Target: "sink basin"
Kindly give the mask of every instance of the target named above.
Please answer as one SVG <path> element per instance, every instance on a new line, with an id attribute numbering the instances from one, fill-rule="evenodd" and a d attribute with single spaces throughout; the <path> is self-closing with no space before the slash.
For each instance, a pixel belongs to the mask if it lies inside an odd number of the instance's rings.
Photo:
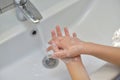
<path id="1" fill-rule="evenodd" d="M 45 46 L 49 40 L 51 36 L 50 35 L 51 30 L 54 29 L 57 24 L 60 24 L 61 28 L 62 28 L 67 25 L 71 32 L 76 32 L 81 40 L 94 42 L 107 45 L 111 45 L 112 41 L 111 40 L 114 31 L 119 28 L 118 24 L 120 23 L 120 12 L 119 7 L 120 9 L 120 4 L 119 0 L 89 0 L 58 0 L 59 2 L 55 1 L 55 5 L 53 1 L 48 5 L 46 4 L 50 1 L 49 0 L 45 0 L 44 3 L 47 6 L 43 5 L 39 5 L 38 2 L 41 4 L 43 3 L 37 0 L 33 0 L 35 1 L 30 1 L 32 2 L 36 5 L 38 9 L 41 13 L 43 17 L 43 19 L 40 23 L 36 24 L 33 24 L 26 21 L 27 22 L 19 22 L 14 15 L 15 15 L 14 9 L 5 13 L 5 14 L 1 15 L 0 21 L 2 25 L 1 26 L 3 30 L 5 30 L 0 33 L 0 37 L 2 35 L 0 38 L 0 80 L 41 80 L 39 79 L 46 80 L 71 80 L 70 76 L 64 63 L 61 60 L 57 67 L 52 69 L 48 69 L 43 66 L 42 63 L 43 58 L 46 56 Z M 90 75 L 103 66 L 106 62 L 95 57 L 86 55 L 82 55 L 82 59 L 87 71 Z M 8 16 L 9 18 L 10 19 L 6 21 L 12 24 L 9 26 L 5 23 L 5 19 L 2 19 Z M 42 7 L 46 9 L 45 10 L 40 7 L 44 6 Z M 6 28 L 3 29 L 4 25 Z"/>

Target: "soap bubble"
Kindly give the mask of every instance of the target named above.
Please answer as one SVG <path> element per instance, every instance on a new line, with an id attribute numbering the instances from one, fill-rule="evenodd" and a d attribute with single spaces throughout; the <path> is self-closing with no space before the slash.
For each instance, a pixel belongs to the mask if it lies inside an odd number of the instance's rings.
<path id="1" fill-rule="evenodd" d="M 120 47 L 120 29 L 119 29 L 116 31 L 115 32 L 112 38 L 113 42 L 114 43 L 112 43 L 114 47 Z"/>

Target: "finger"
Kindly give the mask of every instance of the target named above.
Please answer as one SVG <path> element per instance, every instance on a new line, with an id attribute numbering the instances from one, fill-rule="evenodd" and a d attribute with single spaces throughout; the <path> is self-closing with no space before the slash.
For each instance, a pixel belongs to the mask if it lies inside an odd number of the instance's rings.
<path id="1" fill-rule="evenodd" d="M 77 37 L 77 35 L 74 31 L 73 36 L 73 37 Z"/>
<path id="2" fill-rule="evenodd" d="M 52 58 L 58 58 L 63 59 L 61 57 L 61 55 L 62 57 L 61 52 L 57 52 L 53 54 L 52 53 Z"/>
<path id="3" fill-rule="evenodd" d="M 53 44 L 47 48 L 47 51 L 53 50 L 55 52 L 59 51 L 59 48 L 54 44 Z"/>
<path id="4" fill-rule="evenodd" d="M 66 27 L 64 28 L 65 36 L 70 36 L 69 31 Z"/>
<path id="5" fill-rule="evenodd" d="M 52 45 L 52 43 L 55 43 L 55 40 L 57 38 L 53 38 L 55 39 L 51 39 L 52 40 L 48 41 L 48 44 Z"/>
<path id="6" fill-rule="evenodd" d="M 51 39 L 48 43 L 48 44 L 52 44 L 53 39 L 52 41 Z"/>
<path id="7" fill-rule="evenodd" d="M 52 30 L 51 33 L 52 39 L 56 38 L 56 34 L 54 30 Z"/>
<path id="8" fill-rule="evenodd" d="M 60 59 L 65 58 L 68 56 L 66 56 L 66 52 L 63 50 L 59 50 L 59 51 L 54 53 L 52 56 L 58 58 L 62 58 Z"/>
<path id="9" fill-rule="evenodd" d="M 56 44 L 56 45 L 59 50 L 63 50 L 65 48 L 63 46 L 60 42 L 56 41 L 52 41 L 52 40 L 47 43 L 51 45 L 55 44 Z M 54 48 L 50 47 L 50 49 L 48 46 L 48 51 L 52 50 Z"/>
<path id="10" fill-rule="evenodd" d="M 51 46 L 50 45 L 47 49 L 47 51 L 49 51 L 53 50 L 53 47 Z"/>
<path id="11" fill-rule="evenodd" d="M 59 51 L 59 50 L 58 46 L 54 43 L 52 45 L 54 53 L 55 52 Z"/>
<path id="12" fill-rule="evenodd" d="M 62 35 L 62 34 L 59 24 L 58 26 L 57 24 L 56 29 L 57 36 L 61 37 Z"/>

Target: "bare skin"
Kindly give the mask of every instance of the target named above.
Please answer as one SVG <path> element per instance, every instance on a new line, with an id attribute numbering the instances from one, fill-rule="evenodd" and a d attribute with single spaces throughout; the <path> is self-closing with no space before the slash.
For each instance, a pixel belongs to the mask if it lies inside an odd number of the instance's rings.
<path id="1" fill-rule="evenodd" d="M 120 66 L 120 60 L 119 62 L 120 56 L 120 48 L 108 46 L 98 44 L 87 42 L 82 41 L 76 37 L 60 36 L 59 36 L 55 38 L 50 41 L 49 43 L 50 45 L 53 41 L 58 47 L 59 48 L 63 49 L 62 48 L 64 49 L 58 52 L 55 52 L 53 56 L 53 57 L 58 58 L 74 57 L 79 55 L 81 54 L 85 54 L 94 56 L 103 60 L 107 61 L 116 65 Z M 52 49 L 51 45 L 48 49 L 48 51 Z M 57 31 L 58 34 L 61 32 Z M 68 34 L 68 32 L 65 33 Z M 74 35 L 76 35 L 75 33 Z"/>
<path id="2" fill-rule="evenodd" d="M 90 80 L 88 75 L 82 63 L 82 61 L 78 61 L 80 62 L 76 61 L 74 62 L 70 62 L 66 64 L 68 70 L 71 76 L 72 80 Z"/>
<path id="3" fill-rule="evenodd" d="M 64 61 L 69 72 L 71 76 L 72 80 L 90 80 L 86 71 L 82 63 L 80 55 L 78 55 L 76 56 L 67 58 L 67 63 L 66 60 L 65 62 L 66 58 L 59 58 Z M 51 32 L 52 38 L 52 40 L 56 39 L 58 37 L 63 37 L 62 33 L 59 26 L 56 27 L 56 33 L 54 30 Z M 56 54 L 56 52 L 59 52 L 65 49 L 63 48 L 61 48 L 57 46 L 56 47 L 54 42 L 53 42 L 49 43 L 52 45 L 48 48 L 48 52 L 49 50 L 53 50 Z M 70 35 L 67 29 L 64 30 L 65 34 L 66 37 L 70 37 Z M 71 38 L 75 38 L 78 36 L 74 33 L 73 32 L 73 37 Z M 68 51 L 65 52 L 68 53 Z M 54 43 L 54 46 L 53 44 Z"/>

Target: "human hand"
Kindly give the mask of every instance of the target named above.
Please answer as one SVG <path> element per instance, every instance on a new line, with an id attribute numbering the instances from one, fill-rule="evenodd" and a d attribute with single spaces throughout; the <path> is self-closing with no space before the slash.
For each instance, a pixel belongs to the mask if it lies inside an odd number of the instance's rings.
<path id="1" fill-rule="evenodd" d="M 80 47 L 80 51 L 82 47 L 81 46 L 81 45 L 79 46 L 79 44 L 83 43 L 77 38 L 76 32 L 75 34 L 74 32 L 72 37 L 71 37 L 67 28 L 64 29 L 65 35 L 66 36 L 63 36 L 59 26 L 56 27 L 56 33 L 54 30 L 51 32 L 52 36 L 52 40 L 48 43 L 52 46 L 49 46 L 47 50 L 49 51 L 52 50 L 54 51 L 54 55 L 51 56 L 54 58 L 59 58 L 63 60 L 66 64 L 66 66 L 71 76 L 72 80 L 89 80 L 89 76 L 88 76 L 83 64 L 82 65 L 81 56 L 79 54 L 79 49 Z M 69 57 L 71 56 L 69 55 L 74 55 L 74 56 Z M 75 56 L 76 53 L 77 56 Z M 76 49 L 77 47 L 78 49 Z M 80 62 L 77 62 L 78 61 Z"/>
<path id="2" fill-rule="evenodd" d="M 82 45 L 81 47 L 82 41 L 80 41 L 77 37 L 76 33 L 73 33 L 73 36 L 71 37 L 67 28 L 64 28 L 65 36 L 63 36 L 59 26 L 57 26 L 56 29 L 56 34 L 54 30 L 51 32 L 52 36 L 52 40 L 48 42 L 50 43 L 48 44 L 51 44 L 51 46 L 49 46 L 47 50 L 49 51 L 52 50 L 54 51 L 54 55 L 53 53 L 52 57 L 57 58 L 71 58 L 72 57 L 73 59 L 72 62 L 75 58 L 76 60 L 78 59 L 74 57 L 78 56 L 77 57 L 79 56 L 80 59 L 80 51 L 82 47 Z"/>

